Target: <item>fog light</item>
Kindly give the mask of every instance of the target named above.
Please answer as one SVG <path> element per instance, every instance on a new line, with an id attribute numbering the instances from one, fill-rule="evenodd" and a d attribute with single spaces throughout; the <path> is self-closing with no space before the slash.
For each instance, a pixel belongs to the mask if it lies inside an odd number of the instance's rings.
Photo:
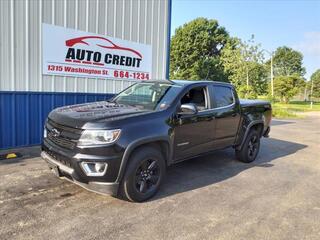
<path id="1" fill-rule="evenodd" d="M 105 163 L 86 162 L 85 162 L 83 162 L 82 161 L 81 166 L 83 170 L 87 176 L 103 176 L 106 172 L 107 168 L 107 164 Z"/>
<path id="2" fill-rule="evenodd" d="M 104 171 L 106 164 L 104 163 L 97 163 L 96 162 L 95 167 L 96 172 L 101 173 Z"/>

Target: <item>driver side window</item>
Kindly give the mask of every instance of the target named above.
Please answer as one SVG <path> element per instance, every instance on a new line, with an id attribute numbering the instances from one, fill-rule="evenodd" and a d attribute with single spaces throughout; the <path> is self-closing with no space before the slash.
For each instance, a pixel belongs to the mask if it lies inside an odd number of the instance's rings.
<path id="1" fill-rule="evenodd" d="M 195 87 L 197 88 L 193 88 L 186 93 L 182 98 L 181 100 L 181 104 L 185 104 L 192 103 L 196 105 L 198 111 L 202 111 L 208 109 L 208 104 L 206 94 L 206 87 Z"/>

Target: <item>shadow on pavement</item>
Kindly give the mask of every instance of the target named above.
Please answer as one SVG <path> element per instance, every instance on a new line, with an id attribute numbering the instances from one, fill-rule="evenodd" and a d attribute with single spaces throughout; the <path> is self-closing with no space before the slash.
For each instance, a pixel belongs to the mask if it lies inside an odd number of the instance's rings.
<path id="1" fill-rule="evenodd" d="M 237 161 L 235 157 L 234 150 L 232 149 L 219 150 L 212 154 L 196 158 L 183 162 L 179 163 L 168 168 L 166 179 L 159 193 L 152 199 L 150 201 L 179 193 L 188 191 L 214 184 L 232 177 L 247 169 L 254 167 L 259 167 L 268 168 L 273 167 L 272 161 L 285 156 L 293 154 L 298 151 L 307 147 L 306 145 L 281 140 L 272 138 L 262 139 L 260 152 L 255 162 L 247 164 Z"/>
<path id="2" fill-rule="evenodd" d="M 167 171 L 167 175 L 164 183 L 161 188 L 159 193 L 149 201 L 151 201 L 179 193 L 193 190 L 217 183 L 221 182 L 238 174 L 241 172 L 253 167 L 269 168 L 273 167 L 272 161 L 282 157 L 296 153 L 298 151 L 307 147 L 307 145 L 271 138 L 263 138 L 261 144 L 260 152 L 255 162 L 247 164 L 237 161 L 235 157 L 234 150 L 231 148 L 214 152 L 205 156 L 192 159 L 170 166 Z M 38 157 L 40 152 L 40 147 L 36 147 L 32 148 L 24 149 L 26 155 L 22 158 L 12 159 L 0 161 L 0 166 L 3 164 L 9 164 L 21 162 L 22 165 L 25 159 L 29 157 Z"/>
<path id="3" fill-rule="evenodd" d="M 277 126 L 281 125 L 292 124 L 296 122 L 292 121 L 278 120 L 272 119 L 271 126 Z"/>

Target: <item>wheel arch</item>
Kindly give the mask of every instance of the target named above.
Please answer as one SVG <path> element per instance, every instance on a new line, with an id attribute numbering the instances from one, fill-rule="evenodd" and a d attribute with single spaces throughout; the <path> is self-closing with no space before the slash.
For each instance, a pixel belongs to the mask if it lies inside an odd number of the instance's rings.
<path id="1" fill-rule="evenodd" d="M 250 131 L 250 130 L 255 129 L 259 132 L 260 138 L 263 134 L 264 126 L 264 121 L 262 120 L 255 120 L 251 122 L 250 122 L 246 129 L 242 139 L 241 138 L 240 144 L 235 148 L 239 150 L 242 149 L 244 143 Z"/>
<path id="2" fill-rule="evenodd" d="M 146 138 L 140 139 L 133 142 L 129 144 L 125 151 L 121 162 L 119 171 L 118 176 L 116 182 L 120 183 L 123 177 L 125 172 L 131 155 L 136 151 L 141 148 L 149 146 L 154 147 L 159 149 L 164 157 L 166 166 L 170 165 L 170 160 L 172 157 L 172 148 L 168 137 L 148 137 Z"/>

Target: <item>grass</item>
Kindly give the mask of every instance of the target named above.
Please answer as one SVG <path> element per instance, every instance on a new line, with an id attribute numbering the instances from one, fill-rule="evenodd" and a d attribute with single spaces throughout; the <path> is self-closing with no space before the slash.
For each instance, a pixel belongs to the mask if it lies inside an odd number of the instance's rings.
<path id="1" fill-rule="evenodd" d="M 312 109 L 311 109 L 309 101 L 291 101 L 291 102 L 287 104 L 276 101 L 272 103 L 272 109 L 273 107 L 272 113 L 273 117 L 278 118 L 304 118 L 303 113 L 313 111 L 320 111 L 320 102 L 314 102 L 313 105 Z M 268 96 L 259 96 L 258 99 L 264 100 L 268 100 Z"/>
<path id="2" fill-rule="evenodd" d="M 288 111 L 287 109 L 275 108 L 274 106 L 272 110 L 272 115 L 274 118 L 283 119 L 296 119 L 304 117 L 301 115 L 299 115 L 295 112 Z"/>
<path id="3" fill-rule="evenodd" d="M 272 112 L 273 117 L 278 118 L 303 118 L 302 112 L 303 113 L 313 111 L 320 111 L 320 103 L 313 103 L 313 106 L 311 110 L 310 103 L 311 102 L 297 101 L 293 101 L 287 104 L 278 102 L 276 102 L 272 104 L 273 110 L 273 114 Z"/>

